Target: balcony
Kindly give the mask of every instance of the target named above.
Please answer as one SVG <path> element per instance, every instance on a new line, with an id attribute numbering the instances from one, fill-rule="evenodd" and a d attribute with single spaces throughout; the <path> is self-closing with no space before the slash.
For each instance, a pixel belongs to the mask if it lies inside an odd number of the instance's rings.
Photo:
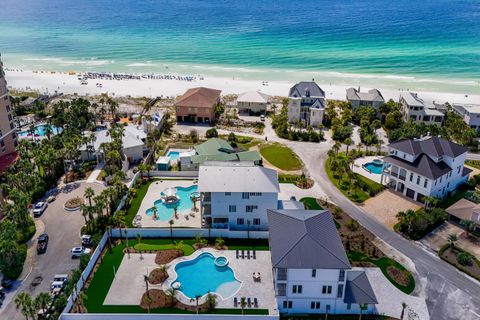
<path id="1" fill-rule="evenodd" d="M 398 178 L 403 181 L 407 180 L 406 179 L 406 176 L 400 175 L 399 174 Z"/>
<path id="2" fill-rule="evenodd" d="M 280 268 L 276 269 L 277 273 L 276 275 L 276 279 L 280 281 L 286 281 L 287 279 L 287 269 L 283 268 Z"/>

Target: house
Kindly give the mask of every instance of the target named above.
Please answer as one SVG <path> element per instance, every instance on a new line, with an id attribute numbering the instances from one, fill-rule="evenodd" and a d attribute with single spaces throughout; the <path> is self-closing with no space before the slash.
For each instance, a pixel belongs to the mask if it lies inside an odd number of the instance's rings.
<path id="1" fill-rule="evenodd" d="M 443 122 L 444 116 L 442 112 L 437 109 L 442 107 L 434 102 L 426 101 L 420 98 L 417 93 L 407 92 L 403 92 L 400 96 L 401 111 L 403 118 L 405 122 L 412 121 L 418 124 L 422 123 L 429 124 L 435 124 L 441 126 Z"/>
<path id="2" fill-rule="evenodd" d="M 475 203 L 469 200 L 462 198 L 446 209 L 446 211 L 449 215 L 449 220 L 459 224 L 463 220 L 472 220 L 475 224 L 475 231 L 480 233 L 480 204 Z"/>
<path id="3" fill-rule="evenodd" d="M 252 161 L 256 165 L 261 165 L 262 161 L 260 154 L 256 151 L 242 151 L 238 152 L 225 140 L 218 138 L 211 138 L 205 142 L 195 146 L 193 150 L 179 154 L 179 163 L 182 171 L 194 171 L 198 170 L 200 165 L 206 161 Z"/>
<path id="4" fill-rule="evenodd" d="M 289 103 L 287 107 L 288 121 L 292 123 L 298 121 L 302 122 L 306 125 L 310 125 L 316 127 L 322 123 L 325 110 L 325 92 L 313 81 L 309 82 L 300 82 L 296 84 L 290 89 L 289 96 Z"/>
<path id="5" fill-rule="evenodd" d="M 452 111 L 459 115 L 461 118 L 462 116 L 463 121 L 472 128 L 477 130 L 478 133 L 480 133 L 480 104 L 453 104 L 452 107 Z"/>
<path id="6" fill-rule="evenodd" d="M 259 91 L 248 91 L 240 94 L 237 98 L 237 107 L 239 112 L 258 113 L 265 113 L 267 109 L 269 102 L 270 96 Z"/>
<path id="7" fill-rule="evenodd" d="M 301 210 L 268 210 L 269 234 L 269 240 L 273 272 L 274 288 L 280 313 L 297 314 L 327 313 L 332 314 L 359 314 L 362 307 L 362 313 L 370 313 L 375 311 L 375 306 L 378 302 L 367 276 L 363 270 L 352 269 L 331 214 L 328 210 Z"/>
<path id="8" fill-rule="evenodd" d="M 255 165 L 250 162 L 207 162 L 200 166 L 198 181 L 198 190 L 201 195 L 201 213 L 206 225 L 215 228 L 234 230 L 268 230 L 267 209 L 276 209 L 278 205 L 279 186 L 277 172 L 274 170 Z"/>
<path id="9" fill-rule="evenodd" d="M 147 135 L 143 130 L 143 126 L 131 125 L 126 125 L 124 128 L 124 132 L 122 140 L 123 146 L 122 152 L 130 164 L 131 163 L 142 160 L 144 155 L 148 150 L 146 146 L 146 139 Z M 99 163 L 103 163 L 105 160 L 105 156 L 102 148 L 102 144 L 111 142 L 112 140 L 107 129 L 94 132 L 95 140 L 87 146 L 83 145 L 80 149 L 81 153 L 80 157 L 82 161 L 88 161 L 95 160 Z"/>
<path id="10" fill-rule="evenodd" d="M 346 97 L 347 101 L 351 104 L 352 108 L 355 109 L 361 106 L 369 106 L 374 108 L 377 110 L 381 105 L 385 103 L 385 100 L 382 95 L 380 91 L 376 89 L 372 89 L 367 92 L 360 92 L 360 87 L 358 90 L 354 88 L 350 88 L 346 90 Z"/>
<path id="11" fill-rule="evenodd" d="M 392 143 L 388 145 L 389 155 L 384 158 L 383 172 L 381 178 L 382 183 L 385 183 L 389 188 L 402 194 L 407 197 L 422 203 L 425 196 L 438 197 L 442 198 L 450 192 L 454 191 L 460 184 L 467 182 L 471 170 L 464 167 L 467 152 L 467 148 L 442 138 L 434 137 L 429 137 L 421 139 L 408 139 Z"/>
<path id="12" fill-rule="evenodd" d="M 200 122 L 209 123 L 215 120 L 215 108 L 220 102 L 220 95 L 221 91 L 213 89 L 201 87 L 193 88 L 187 90 L 184 95 L 177 99 L 174 105 L 176 109 L 177 122 Z"/>

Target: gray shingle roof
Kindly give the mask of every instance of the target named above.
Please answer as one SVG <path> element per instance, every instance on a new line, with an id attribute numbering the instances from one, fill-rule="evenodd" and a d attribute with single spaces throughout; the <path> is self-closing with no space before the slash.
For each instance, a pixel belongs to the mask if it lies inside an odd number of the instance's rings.
<path id="1" fill-rule="evenodd" d="M 326 210 L 303 210 L 268 210 L 269 234 L 272 262 L 273 267 L 278 268 L 305 269 L 348 269 L 351 267 L 339 235 L 330 212 Z"/>
<path id="2" fill-rule="evenodd" d="M 314 82 L 303 82 L 303 81 L 296 84 L 291 88 L 289 93 L 289 97 L 305 97 L 308 95 L 305 93 L 309 92 L 309 96 L 314 97 L 325 97 L 325 94 L 323 90 Z"/>
<path id="3" fill-rule="evenodd" d="M 365 304 L 377 304 L 378 302 L 375 294 L 371 286 L 367 276 L 364 271 L 356 270 L 352 271 L 347 271 L 347 280 L 345 290 L 344 303 Z"/>
<path id="4" fill-rule="evenodd" d="M 379 90 L 375 89 L 372 89 L 367 92 L 361 92 L 358 90 L 354 88 L 350 88 L 346 90 L 347 94 L 347 100 L 362 101 L 367 101 L 384 102 L 385 100 Z"/>
<path id="5" fill-rule="evenodd" d="M 442 138 L 436 137 L 432 137 L 422 140 L 411 140 L 413 139 L 402 140 L 389 144 L 389 148 L 390 147 L 415 156 L 424 153 L 430 156 L 436 157 L 440 157 L 446 155 L 452 157 L 456 157 L 462 154 L 467 152 L 468 149 L 465 147 L 455 143 Z"/>
<path id="6" fill-rule="evenodd" d="M 394 156 L 389 156 L 384 158 L 384 161 L 394 164 L 406 169 L 417 173 L 427 178 L 435 180 L 440 177 L 452 170 L 445 162 L 441 161 L 436 163 L 432 160 L 426 155 L 422 154 L 416 158 L 416 160 L 412 163 Z"/>

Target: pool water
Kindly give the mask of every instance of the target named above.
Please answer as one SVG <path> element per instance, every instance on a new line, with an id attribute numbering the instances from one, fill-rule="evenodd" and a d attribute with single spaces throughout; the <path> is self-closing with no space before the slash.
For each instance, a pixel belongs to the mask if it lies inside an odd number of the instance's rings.
<path id="1" fill-rule="evenodd" d="M 190 195 L 198 190 L 198 185 L 193 185 L 188 187 L 176 187 L 176 193 L 179 198 L 178 202 L 174 204 L 169 204 L 163 203 L 161 199 L 155 201 L 154 205 L 157 209 L 157 220 L 164 221 L 168 221 L 172 219 L 174 215 L 174 207 L 177 206 L 177 214 L 185 213 L 189 213 L 193 206 L 193 202 L 190 197 Z M 151 216 L 154 214 L 151 208 L 146 210 L 146 215 Z M 196 206 L 199 206 L 198 202 Z"/>
<path id="2" fill-rule="evenodd" d="M 35 128 L 34 132 L 35 136 L 39 136 L 43 137 L 46 136 L 46 127 L 49 125 L 43 124 L 41 125 L 39 125 L 35 126 Z M 62 129 L 52 125 L 51 124 L 52 134 L 53 135 L 59 134 L 62 130 Z M 31 132 L 30 131 L 30 130 L 19 131 L 18 134 L 19 136 L 24 137 L 29 136 Z"/>
<path id="3" fill-rule="evenodd" d="M 174 161 L 178 160 L 180 153 L 179 151 L 169 151 L 167 154 L 168 158 L 169 156 L 171 160 Z"/>
<path id="4" fill-rule="evenodd" d="M 371 172 L 371 173 L 376 174 L 381 174 L 382 172 L 382 170 L 383 164 L 382 164 L 371 162 L 364 164 L 364 168 Z"/>
<path id="5" fill-rule="evenodd" d="M 174 283 L 176 282 L 180 282 L 180 291 L 189 298 L 194 298 L 198 295 L 202 296 L 208 293 L 217 293 L 224 299 L 234 295 L 241 286 L 241 282 L 236 279 L 233 270 L 228 266 L 219 268 L 214 265 L 215 257 L 211 254 L 206 252 L 201 254 L 197 257 L 195 259 L 178 263 L 175 267 L 177 278 Z"/>

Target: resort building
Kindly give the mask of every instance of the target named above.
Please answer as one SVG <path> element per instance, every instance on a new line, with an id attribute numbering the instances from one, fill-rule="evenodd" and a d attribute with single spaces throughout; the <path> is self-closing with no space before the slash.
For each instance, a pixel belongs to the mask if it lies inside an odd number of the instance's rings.
<path id="1" fill-rule="evenodd" d="M 463 198 L 458 201 L 446 209 L 446 211 L 449 215 L 449 220 L 456 223 L 460 223 L 463 220 L 469 220 L 473 221 L 475 225 L 473 231 L 480 232 L 480 204 L 471 201 Z"/>
<path id="2" fill-rule="evenodd" d="M 435 124 L 441 126 L 443 122 L 444 114 L 438 109 L 442 108 L 441 105 L 435 104 L 435 102 L 425 101 L 419 97 L 417 93 L 407 92 L 403 92 L 400 96 L 401 111 L 405 122 L 412 121 L 418 124 L 422 123 L 429 124 Z"/>
<path id="3" fill-rule="evenodd" d="M 280 190 L 276 171 L 259 166 L 255 166 L 253 163 L 239 162 L 207 162 L 199 168 L 198 189 L 201 195 L 201 213 L 206 225 L 215 228 L 234 230 L 268 230 L 267 210 L 278 208 L 278 194 Z"/>
<path id="4" fill-rule="evenodd" d="M 450 192 L 454 191 L 460 184 L 467 182 L 471 170 L 464 167 L 467 152 L 467 148 L 460 145 L 438 137 L 426 137 L 426 138 L 415 140 L 409 139 L 391 143 L 388 147 L 389 151 L 389 155 L 384 158 L 384 168 L 381 179 L 389 188 L 403 194 L 403 195 L 416 201 L 422 202 L 425 196 L 442 198 Z"/>
<path id="5" fill-rule="evenodd" d="M 14 121 L 12 113 L 12 109 L 7 88 L 7 84 L 3 68 L 3 64 L 0 56 L 0 158 L 14 153 L 17 145 L 17 137 L 15 129 Z"/>
<path id="6" fill-rule="evenodd" d="M 302 122 L 306 125 L 310 125 L 316 127 L 322 123 L 325 110 L 325 93 L 315 82 L 311 81 L 312 82 L 299 82 L 290 89 L 289 96 L 289 103 L 287 108 L 288 118 L 289 122 L 296 122 L 297 121 Z"/>
<path id="7" fill-rule="evenodd" d="M 464 122 L 472 128 L 477 130 L 478 133 L 480 133 L 480 104 L 453 104 L 452 107 L 452 111 L 462 117 Z"/>
<path id="8" fill-rule="evenodd" d="M 269 102 L 270 96 L 259 91 L 249 91 L 242 93 L 238 96 L 237 101 L 237 107 L 239 112 L 256 113 L 265 113 L 267 109 Z"/>
<path id="9" fill-rule="evenodd" d="M 360 92 L 360 88 L 356 89 L 354 88 L 350 88 L 346 90 L 346 97 L 347 101 L 351 104 L 352 108 L 355 109 L 361 106 L 369 106 L 374 108 L 378 110 L 381 105 L 385 103 L 385 100 L 382 95 L 380 91 L 376 89 L 372 89 L 367 92 Z"/>
<path id="10" fill-rule="evenodd" d="M 362 269 L 352 269 L 337 230 L 332 216 L 329 211 L 305 210 L 268 210 L 269 232 L 269 239 L 272 263 L 274 286 L 279 312 L 290 314 L 310 314 L 314 313 L 345 314 L 371 313 L 375 311 L 375 306 L 378 302 L 367 276 Z"/>
<path id="11" fill-rule="evenodd" d="M 234 148 L 225 140 L 218 138 L 211 138 L 205 142 L 195 146 L 193 150 L 180 153 L 178 159 L 180 167 L 182 171 L 195 171 L 199 170 L 200 165 L 207 161 L 222 161 L 226 162 L 233 161 L 250 161 L 257 165 L 262 165 L 262 159 L 260 155 L 257 151 L 239 151 Z"/>
<path id="12" fill-rule="evenodd" d="M 177 99 L 174 105 L 176 110 L 177 122 L 202 122 L 209 123 L 215 120 L 215 108 L 220 102 L 220 97 L 221 91 L 213 89 L 201 87 L 198 87 L 187 90 L 184 95 Z"/>

